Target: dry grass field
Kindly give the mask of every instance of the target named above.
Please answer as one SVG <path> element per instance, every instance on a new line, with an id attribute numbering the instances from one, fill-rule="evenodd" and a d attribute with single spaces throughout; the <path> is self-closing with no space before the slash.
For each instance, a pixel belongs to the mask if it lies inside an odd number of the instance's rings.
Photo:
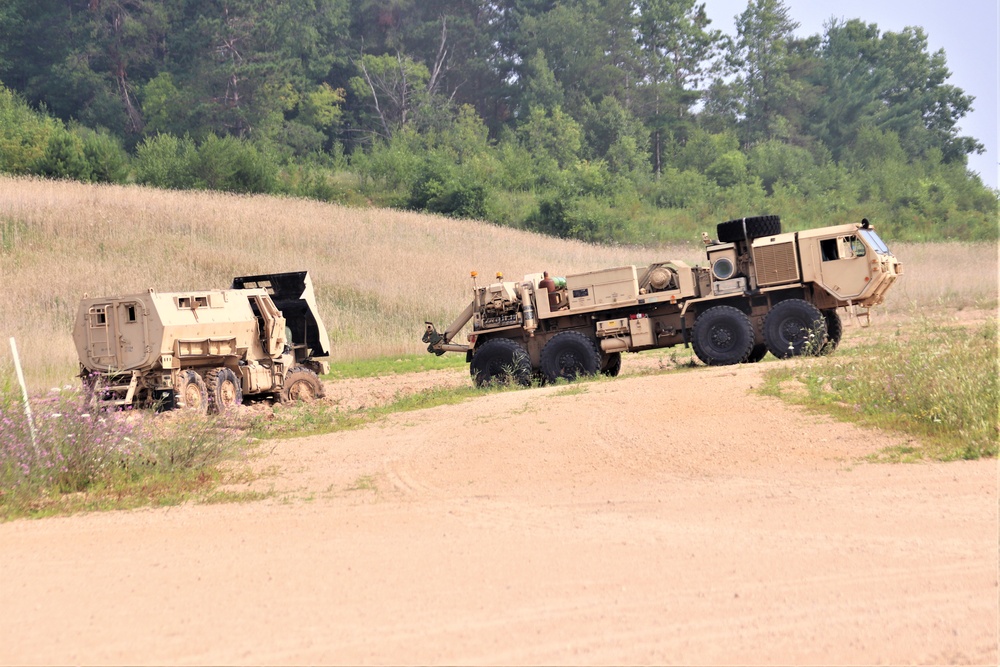
<path id="1" fill-rule="evenodd" d="M 349 208 L 306 200 L 173 191 L 0 177 L 0 279 L 1 365 L 10 362 L 9 337 L 16 337 L 30 388 L 36 390 L 73 381 L 78 359 L 70 336 L 77 305 L 82 295 L 126 294 L 152 288 L 162 291 L 227 287 L 235 275 L 308 269 L 313 277 L 320 309 L 334 346 L 333 361 L 420 352 L 423 322 L 428 319 L 445 326 L 464 306 L 469 296 L 470 270 L 477 270 L 484 281 L 500 270 L 510 277 L 547 269 L 555 274 L 670 258 L 696 263 L 703 257 L 700 244 L 675 247 L 608 247 L 561 240 L 473 221 L 455 220 L 401 211 Z M 997 246 L 990 244 L 895 244 L 886 240 L 906 265 L 906 278 L 892 291 L 883 311 L 894 316 L 918 316 L 924 313 L 995 309 L 997 301 Z M 705 220 L 705 231 L 713 233 L 716 220 Z"/>

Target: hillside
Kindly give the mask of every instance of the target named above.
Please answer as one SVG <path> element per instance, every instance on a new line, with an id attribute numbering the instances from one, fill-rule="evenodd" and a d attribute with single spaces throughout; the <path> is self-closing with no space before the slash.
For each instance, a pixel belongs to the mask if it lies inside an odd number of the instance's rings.
<path id="1" fill-rule="evenodd" d="M 124 294 L 152 288 L 163 291 L 228 287 L 234 275 L 306 269 L 313 275 L 321 314 L 331 335 L 334 360 L 424 352 L 420 339 L 424 320 L 446 325 L 462 310 L 469 295 L 471 269 L 488 281 L 497 270 L 509 276 L 544 270 L 558 274 L 670 258 L 696 263 L 702 258 L 700 245 L 665 247 L 610 247 L 558 239 L 480 222 L 374 208 L 351 208 L 302 199 L 168 191 L 131 186 L 87 185 L 72 182 L 0 177 L 0 279 L 6 287 L 0 295 L 0 316 L 6 337 L 16 336 L 30 386 L 36 389 L 71 382 L 78 362 L 70 331 L 82 295 Z M 996 245 L 895 244 L 888 238 L 891 248 L 907 263 L 905 281 L 890 293 L 884 312 L 915 312 L 917 307 L 993 308 L 996 301 Z M 711 233 L 718 220 L 707 219 L 702 228 Z M 0 350 L 0 360 L 9 360 L 9 345 Z"/>

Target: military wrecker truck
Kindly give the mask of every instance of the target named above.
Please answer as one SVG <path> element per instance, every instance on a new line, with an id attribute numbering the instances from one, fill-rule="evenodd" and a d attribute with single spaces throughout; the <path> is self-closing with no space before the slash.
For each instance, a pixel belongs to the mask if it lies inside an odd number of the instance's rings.
<path id="1" fill-rule="evenodd" d="M 647 267 L 625 266 L 565 276 L 557 282 L 539 273 L 526 275 L 521 281 L 504 281 L 499 273 L 497 282 L 479 287 L 473 272 L 473 299 L 461 314 L 441 333 L 428 321 L 422 338 L 431 353 L 465 352 L 476 386 L 511 380 L 528 385 L 534 376 L 550 382 L 599 372 L 617 376 L 621 366 L 621 353 L 682 345 L 692 347 L 697 357 L 708 366 L 760 361 L 769 351 L 777 357 L 830 353 L 843 335 L 839 309 L 849 309 L 855 317 L 869 319 L 869 308 L 881 303 L 903 268 L 866 219 L 859 224 L 846 224 L 783 234 L 778 216 L 758 216 L 718 223 L 716 241 L 703 234 L 709 266 L 691 266 L 681 261 L 655 262 Z M 466 345 L 453 340 L 471 319 L 472 329 Z"/>
<path id="2" fill-rule="evenodd" d="M 274 398 L 281 401 L 309 400 L 324 395 L 318 375 L 329 371 L 328 362 L 315 358 L 329 355 L 329 339 L 316 306 L 312 282 L 307 271 L 235 277 L 231 289 L 161 293 L 151 289 L 142 294 L 82 299 L 73 331 L 84 387 L 101 407 L 141 406 L 223 412 L 241 403 L 244 396 Z"/>

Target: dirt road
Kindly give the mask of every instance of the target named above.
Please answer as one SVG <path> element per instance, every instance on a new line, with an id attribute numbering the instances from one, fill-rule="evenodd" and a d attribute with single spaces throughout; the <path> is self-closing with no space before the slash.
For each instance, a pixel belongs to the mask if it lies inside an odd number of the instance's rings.
<path id="1" fill-rule="evenodd" d="M 394 417 L 359 431 L 269 443 L 259 466 L 278 471 L 253 484 L 276 495 L 265 502 L 98 514 L 0 525 L 0 662 L 8 664 L 308 664 L 998 664 L 997 461 L 907 465 L 866 464 L 858 459 L 898 438 L 831 421 L 751 392 L 760 382 L 759 366 L 619 378 L 615 381 L 516 391 Z M 364 401 L 394 388 L 370 382 L 340 387 L 343 400 Z M 458 371 L 431 378 L 431 383 L 469 381 Z M 426 382 L 416 376 L 391 380 L 397 384 Z"/>

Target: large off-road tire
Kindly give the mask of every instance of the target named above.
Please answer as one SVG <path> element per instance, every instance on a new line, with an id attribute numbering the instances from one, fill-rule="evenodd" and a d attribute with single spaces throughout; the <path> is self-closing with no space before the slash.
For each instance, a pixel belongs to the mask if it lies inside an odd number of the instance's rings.
<path id="1" fill-rule="evenodd" d="M 762 343 L 754 345 L 744 362 L 745 363 L 756 363 L 762 360 L 766 355 L 768 351 L 766 344 Z"/>
<path id="2" fill-rule="evenodd" d="M 773 236 L 781 233 L 780 217 L 776 215 L 749 217 L 745 219 L 746 233 L 746 240 L 767 236 Z M 717 226 L 717 236 L 719 241 L 723 243 L 729 243 L 744 240 L 744 218 L 720 223 Z"/>
<path id="3" fill-rule="evenodd" d="M 541 352 L 541 369 L 546 382 L 554 382 L 561 378 L 571 382 L 581 376 L 594 374 L 601 370 L 601 356 L 593 341 L 578 331 L 565 331 L 557 334 L 545 344 Z"/>
<path id="4" fill-rule="evenodd" d="M 823 310 L 823 314 L 826 324 L 826 343 L 821 347 L 820 354 L 825 355 L 833 353 L 837 348 L 842 337 L 843 331 L 843 323 L 836 309 Z"/>
<path id="5" fill-rule="evenodd" d="M 208 408 L 211 413 L 222 414 L 242 404 L 242 393 L 241 382 L 231 369 L 223 367 L 210 370 L 205 377 L 205 382 L 208 394 Z"/>
<path id="6" fill-rule="evenodd" d="M 807 354 L 819 354 L 826 341 L 827 329 L 826 321 L 822 313 L 813 305 L 801 299 L 788 299 L 775 305 L 767 315 L 764 321 L 763 331 L 768 350 L 775 356 L 781 359 Z"/>
<path id="7" fill-rule="evenodd" d="M 179 385 L 174 395 L 174 408 L 203 414 L 207 412 L 208 406 L 208 394 L 205 382 L 197 372 L 191 369 L 180 372 Z"/>
<path id="8" fill-rule="evenodd" d="M 737 364 L 747 359 L 754 345 L 754 334 L 752 324 L 746 314 L 732 306 L 714 306 L 697 317 L 692 334 L 692 343 L 696 356 L 707 365 L 728 365 Z"/>
<path id="9" fill-rule="evenodd" d="M 282 403 L 297 402 L 310 402 L 317 398 L 321 398 L 324 394 L 322 383 L 314 371 L 302 366 L 295 366 L 286 373 L 282 389 L 279 393 L 279 399 Z"/>
<path id="10" fill-rule="evenodd" d="M 617 377 L 620 373 L 622 362 L 622 357 L 621 352 L 614 352 L 609 354 L 603 355 L 600 372 L 604 375 L 610 377 Z"/>
<path id="11" fill-rule="evenodd" d="M 524 386 L 530 386 L 532 374 L 531 362 L 525 349 L 515 341 L 504 338 L 494 338 L 485 342 L 476 350 L 470 363 L 470 373 L 477 387 L 485 387 L 491 385 L 504 385 L 514 383 Z"/>

